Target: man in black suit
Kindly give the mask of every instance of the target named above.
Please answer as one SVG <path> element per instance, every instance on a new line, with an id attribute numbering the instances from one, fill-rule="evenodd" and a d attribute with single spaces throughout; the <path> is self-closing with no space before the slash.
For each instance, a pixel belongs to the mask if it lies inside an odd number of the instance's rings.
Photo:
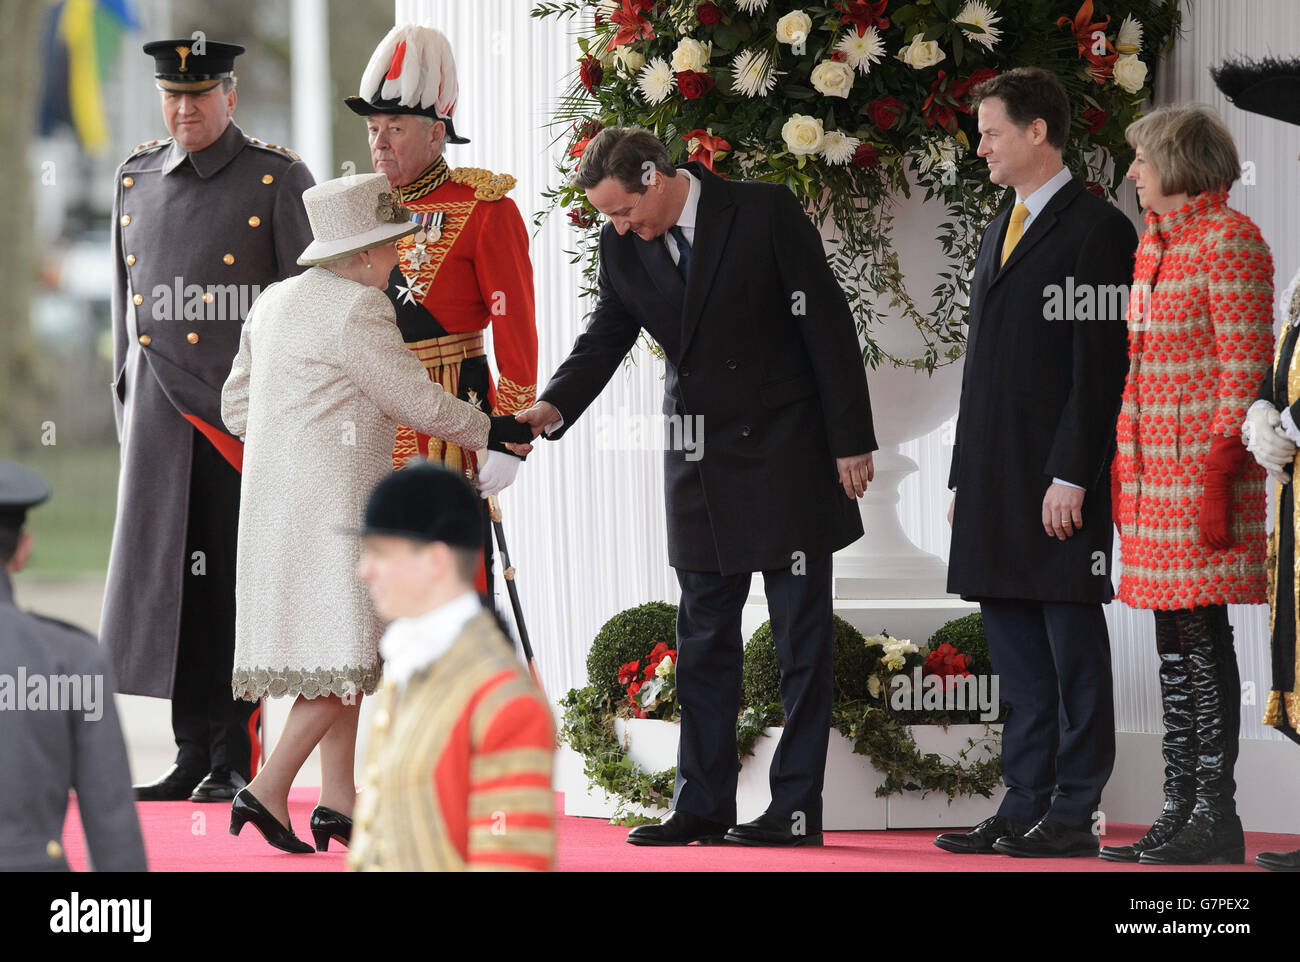
<path id="1" fill-rule="evenodd" d="M 954 491 L 948 590 L 980 603 L 991 657 L 1008 713 L 1003 735 L 1002 772 L 1008 790 L 997 813 L 969 832 L 941 834 L 934 843 L 947 851 L 1039 857 L 1096 856 L 1100 845 L 1092 823 L 1115 756 L 1110 649 L 1102 605 L 1114 597 L 1110 574 L 1112 528 L 1109 468 L 1128 363 L 1125 312 L 1137 240 L 1133 226 L 1120 211 L 1091 193 L 1061 163 L 1070 121 L 1070 106 L 1058 79 L 1039 68 L 1018 68 L 975 88 L 982 155 L 993 182 L 1014 189 L 1015 205 L 996 216 L 983 235 L 973 278 L 964 377 L 949 485 Z"/>
<path id="2" fill-rule="evenodd" d="M 588 143 L 576 178 L 591 203 L 611 219 L 600 235 L 598 301 L 589 324 L 534 406 L 516 416 L 556 441 L 593 402 L 645 328 L 663 349 L 666 361 L 664 415 L 697 419 L 706 432 L 701 456 L 668 438 L 664 459 L 668 553 L 682 590 L 677 623 L 677 678 L 681 731 L 673 809 L 661 824 L 635 828 L 627 840 L 633 844 L 674 845 L 724 840 L 753 845 L 822 844 L 821 796 L 831 712 L 831 553 L 863 535 L 857 502 L 873 475 L 871 452 L 876 449 L 866 377 L 852 315 L 828 265 L 819 234 L 787 187 L 721 179 L 696 162 L 674 169 L 663 146 L 648 130 L 607 127 Z M 762 817 L 736 825 L 736 728 L 741 692 L 741 613 L 754 571 L 763 571 L 781 673 L 786 725 L 770 771 L 772 801 Z"/>

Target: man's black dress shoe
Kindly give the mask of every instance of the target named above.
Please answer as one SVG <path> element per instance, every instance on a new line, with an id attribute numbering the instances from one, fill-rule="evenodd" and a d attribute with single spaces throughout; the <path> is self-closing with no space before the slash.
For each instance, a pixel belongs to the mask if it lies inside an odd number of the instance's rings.
<path id="1" fill-rule="evenodd" d="M 245 788 L 240 790 L 234 798 L 231 811 L 230 834 L 238 836 L 247 821 L 260 831 L 266 841 L 274 847 L 290 853 L 299 854 L 313 853 L 313 847 L 301 841 L 293 832 L 291 826 L 281 824 L 260 802 L 254 795 Z"/>
<path id="2" fill-rule="evenodd" d="M 136 801 L 188 801 L 195 788 L 203 778 L 202 772 L 196 773 L 184 769 L 174 763 L 165 774 L 151 783 L 133 786 Z"/>
<path id="3" fill-rule="evenodd" d="M 673 810 L 659 824 L 634 827 L 628 834 L 627 842 L 634 845 L 657 846 L 681 846 L 697 842 L 704 844 L 716 844 L 721 842 L 729 827 L 722 823 L 717 823 L 689 813 Z"/>
<path id="4" fill-rule="evenodd" d="M 1300 850 L 1285 853 L 1279 852 L 1267 852 L 1257 855 L 1255 861 L 1258 866 L 1275 871 L 1300 872 Z"/>
<path id="5" fill-rule="evenodd" d="M 1099 838 L 1090 831 L 1072 828 L 1062 823 L 1044 817 L 1021 837 L 1004 837 L 994 842 L 994 850 L 998 853 L 1018 857 L 1045 858 L 1090 857 L 1097 858 L 1100 846 Z"/>
<path id="6" fill-rule="evenodd" d="M 327 851 L 330 838 L 335 839 L 345 846 L 349 846 L 353 823 L 352 819 L 330 808 L 318 805 L 311 812 L 309 825 L 318 853 Z"/>
<path id="7" fill-rule="evenodd" d="M 231 802 L 236 793 L 246 785 L 247 781 L 240 773 L 224 768 L 215 768 L 195 787 L 188 800 L 195 802 Z"/>
<path id="8" fill-rule="evenodd" d="M 821 831 L 812 832 L 796 831 L 804 826 L 789 816 L 783 816 L 766 812 L 750 822 L 734 825 L 726 831 L 725 840 L 730 843 L 753 846 L 823 846 L 823 837 Z"/>
<path id="9" fill-rule="evenodd" d="M 943 850 L 959 854 L 996 854 L 993 844 L 1001 837 L 1022 837 L 1030 829 L 1029 825 L 1013 821 L 998 814 L 986 819 L 967 832 L 950 832 L 941 834 L 935 838 L 933 844 Z"/>

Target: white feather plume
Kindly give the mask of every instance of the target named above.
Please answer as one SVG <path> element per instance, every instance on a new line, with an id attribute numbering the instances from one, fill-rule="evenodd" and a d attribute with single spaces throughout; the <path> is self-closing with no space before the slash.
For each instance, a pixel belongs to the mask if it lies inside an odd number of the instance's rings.
<path id="1" fill-rule="evenodd" d="M 432 106 L 445 115 L 458 99 L 458 85 L 454 58 L 448 38 L 437 28 L 407 24 L 393 27 L 376 48 L 363 74 L 359 94 L 368 101 L 395 99 L 404 106 L 427 108 Z M 401 72 L 397 78 L 386 79 L 397 47 L 402 41 L 406 43 Z"/>
<path id="2" fill-rule="evenodd" d="M 399 35 L 405 28 L 401 26 L 394 26 L 385 36 L 373 53 L 362 75 L 359 91 L 359 96 L 368 101 L 373 100 L 390 67 L 393 54 L 399 40 Z"/>

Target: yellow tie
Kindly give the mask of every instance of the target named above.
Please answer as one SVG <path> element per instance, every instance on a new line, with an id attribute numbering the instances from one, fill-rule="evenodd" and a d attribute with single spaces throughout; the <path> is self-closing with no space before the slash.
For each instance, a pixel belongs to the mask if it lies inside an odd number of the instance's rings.
<path id="1" fill-rule="evenodd" d="M 1002 251 L 1001 263 L 1004 264 L 1019 241 L 1023 233 L 1024 223 L 1028 216 L 1029 212 L 1025 204 L 1018 202 L 1012 211 Z"/>

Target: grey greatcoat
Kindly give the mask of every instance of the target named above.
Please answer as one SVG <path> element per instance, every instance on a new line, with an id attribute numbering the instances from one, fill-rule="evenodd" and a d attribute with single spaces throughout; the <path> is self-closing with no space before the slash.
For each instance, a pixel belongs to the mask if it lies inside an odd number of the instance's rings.
<path id="1" fill-rule="evenodd" d="M 238 349 L 241 324 L 260 289 L 302 271 L 295 262 L 312 237 L 300 194 L 314 182 L 306 166 L 291 152 L 248 137 L 232 122 L 213 145 L 189 155 L 171 140 L 143 145 L 118 168 L 114 205 L 112 322 L 114 363 L 113 397 L 122 461 L 101 631 L 121 692 L 159 697 L 172 696 L 179 640 L 183 579 L 191 561 L 185 555 L 192 448 L 197 420 L 238 451 L 238 442 L 228 437 L 221 418 L 221 389 Z"/>
<path id="2" fill-rule="evenodd" d="M 72 626 L 17 609 L 8 574 L 0 568 L 0 746 L 0 871 L 68 870 L 61 843 L 69 790 L 75 789 L 92 868 L 102 871 L 144 871 L 146 860 L 132 792 L 126 749 L 113 702 L 113 685 L 105 657 L 92 636 Z"/>

